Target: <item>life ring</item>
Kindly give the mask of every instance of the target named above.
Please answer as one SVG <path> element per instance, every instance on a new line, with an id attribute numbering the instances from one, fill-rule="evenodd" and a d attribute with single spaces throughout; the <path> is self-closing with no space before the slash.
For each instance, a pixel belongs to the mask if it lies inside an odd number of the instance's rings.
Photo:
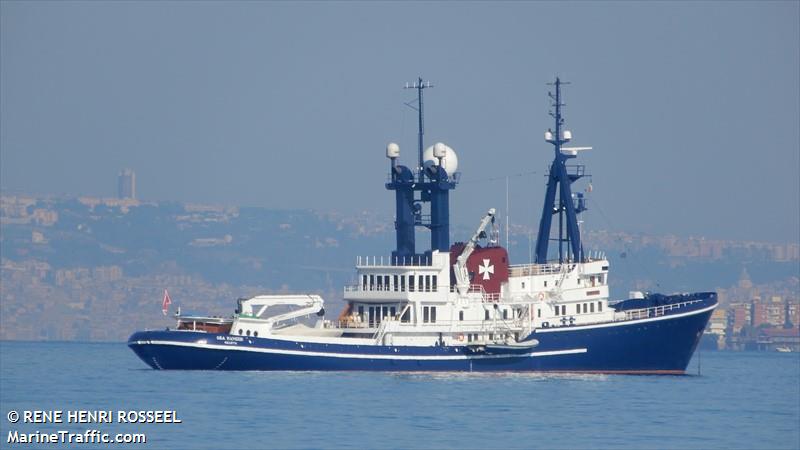
<path id="1" fill-rule="evenodd" d="M 458 340 L 460 341 L 464 341 L 464 336 L 463 334 L 459 334 L 457 337 Z"/>
<path id="2" fill-rule="evenodd" d="M 542 292 L 541 291 L 538 295 L 538 299 L 541 301 L 544 300 L 544 293 Z"/>

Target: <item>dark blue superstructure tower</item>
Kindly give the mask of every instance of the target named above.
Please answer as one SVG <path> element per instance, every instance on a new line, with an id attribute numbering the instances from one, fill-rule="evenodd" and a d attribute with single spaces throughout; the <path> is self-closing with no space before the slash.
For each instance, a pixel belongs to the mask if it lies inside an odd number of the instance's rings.
<path id="1" fill-rule="evenodd" d="M 434 250 L 448 252 L 450 247 L 449 236 L 449 191 L 455 188 L 457 181 L 457 174 L 447 174 L 441 163 L 425 165 L 423 159 L 423 143 L 424 129 L 423 90 L 434 86 L 420 78 L 416 82 L 406 88 L 417 89 L 417 107 L 410 106 L 418 111 L 419 126 L 418 153 L 418 164 L 416 173 L 407 167 L 396 164 L 400 149 L 392 143 L 387 149 L 387 155 L 391 160 L 390 182 L 386 183 L 386 188 L 395 191 L 396 211 L 396 248 L 392 253 L 393 264 L 404 264 L 430 259 L 424 257 Z M 416 252 L 415 233 L 415 226 L 425 226 L 431 231 L 431 249 L 420 254 Z M 430 215 L 423 215 L 424 203 L 430 203 Z M 436 154 L 438 149 L 434 151 L 434 158 L 442 158 Z M 420 191 L 418 199 L 414 192 Z"/>
<path id="2" fill-rule="evenodd" d="M 582 193 L 572 194 L 571 184 L 585 175 L 585 169 L 584 165 L 567 166 L 567 160 L 576 157 L 577 149 L 562 149 L 562 145 L 570 141 L 571 135 L 570 131 L 563 130 L 564 120 L 561 114 L 562 101 L 561 96 L 561 88 L 562 82 L 556 77 L 555 85 L 555 95 L 548 93 L 553 102 L 554 110 L 550 114 L 555 118 L 555 133 L 549 129 L 545 135 L 546 141 L 554 145 L 554 158 L 549 171 L 547 188 L 539 228 L 536 247 L 536 263 L 543 264 L 547 262 L 552 219 L 557 213 L 559 217 L 558 239 L 558 256 L 559 262 L 569 261 L 580 262 L 584 260 L 583 250 L 577 216 L 586 209 L 586 201 Z M 566 256 L 563 252 L 566 243 Z"/>

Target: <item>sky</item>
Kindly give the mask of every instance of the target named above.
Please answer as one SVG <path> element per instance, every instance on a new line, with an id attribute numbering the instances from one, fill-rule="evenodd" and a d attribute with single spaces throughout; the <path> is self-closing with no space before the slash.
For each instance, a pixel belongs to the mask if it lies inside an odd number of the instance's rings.
<path id="1" fill-rule="evenodd" d="M 584 228 L 725 239 L 798 243 L 800 235 L 800 2 L 212 2 L 1 2 L 0 7 L 0 189 L 5 193 L 114 196 L 119 169 L 136 171 L 138 198 L 236 205 L 394 214 L 393 195 L 384 189 L 389 164 L 384 153 L 388 142 L 400 144 L 402 164 L 416 164 L 416 112 L 404 105 L 415 93 L 402 87 L 420 76 L 435 86 L 425 92 L 426 146 L 443 141 L 458 152 L 462 183 L 451 195 L 452 223 L 475 226 L 490 206 L 505 216 L 507 176 L 510 223 L 536 226 L 553 149 L 543 141 L 543 131 L 552 126 L 546 85 L 558 76 L 567 81 L 564 114 L 575 145 L 594 147 L 579 158 L 592 176 L 589 209 L 584 215 Z"/>

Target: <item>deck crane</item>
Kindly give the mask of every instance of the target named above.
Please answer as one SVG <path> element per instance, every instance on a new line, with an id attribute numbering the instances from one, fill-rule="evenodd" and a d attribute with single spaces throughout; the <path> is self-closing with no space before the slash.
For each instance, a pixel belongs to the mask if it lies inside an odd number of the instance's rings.
<path id="1" fill-rule="evenodd" d="M 460 295 L 466 294 L 470 286 L 470 282 L 468 270 L 466 265 L 468 259 L 475 249 L 478 241 L 482 236 L 485 236 L 484 232 L 489 223 L 494 223 L 496 210 L 492 207 L 483 218 L 474 234 L 467 243 L 453 266 L 457 289 Z"/>

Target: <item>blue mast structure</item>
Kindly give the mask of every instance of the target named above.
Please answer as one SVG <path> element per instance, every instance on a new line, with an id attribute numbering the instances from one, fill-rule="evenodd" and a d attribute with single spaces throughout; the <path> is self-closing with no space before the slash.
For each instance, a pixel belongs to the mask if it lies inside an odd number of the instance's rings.
<path id="1" fill-rule="evenodd" d="M 393 264 L 405 264 L 409 261 L 420 260 L 434 250 L 445 252 L 449 251 L 449 191 L 455 188 L 457 181 L 457 174 L 448 174 L 441 164 L 426 164 L 423 160 L 424 115 L 423 102 L 423 90 L 434 86 L 420 77 L 417 81 L 405 88 L 417 89 L 417 107 L 407 103 L 407 105 L 418 112 L 418 165 L 415 172 L 405 166 L 398 165 L 396 160 L 399 156 L 399 148 L 395 146 L 393 151 L 387 148 L 387 155 L 391 160 L 390 182 L 386 183 L 386 188 L 395 191 L 396 213 L 396 248 L 392 253 Z M 417 254 L 415 246 L 415 226 L 424 226 L 431 231 L 431 249 L 423 254 Z M 424 203 L 430 203 L 430 213 L 427 217 L 421 213 Z M 421 192 L 417 198 L 417 191 Z"/>
<path id="2" fill-rule="evenodd" d="M 577 215 L 587 209 L 583 193 L 572 194 L 571 184 L 585 175 L 584 165 L 567 166 L 567 161 L 576 157 L 577 151 L 562 148 L 563 145 L 571 140 L 571 132 L 564 129 L 564 119 L 561 112 L 562 105 L 561 87 L 564 83 L 557 76 L 555 83 L 549 84 L 555 86 L 555 95 L 548 93 L 553 102 L 554 110 L 549 113 L 555 120 L 555 132 L 548 130 L 545 134 L 545 140 L 554 145 L 554 159 L 549 170 L 545 200 L 540 221 L 536 247 L 536 264 L 547 264 L 552 219 L 557 213 L 559 217 L 558 237 L 554 240 L 558 241 L 558 262 L 583 262 L 584 258 Z"/>

